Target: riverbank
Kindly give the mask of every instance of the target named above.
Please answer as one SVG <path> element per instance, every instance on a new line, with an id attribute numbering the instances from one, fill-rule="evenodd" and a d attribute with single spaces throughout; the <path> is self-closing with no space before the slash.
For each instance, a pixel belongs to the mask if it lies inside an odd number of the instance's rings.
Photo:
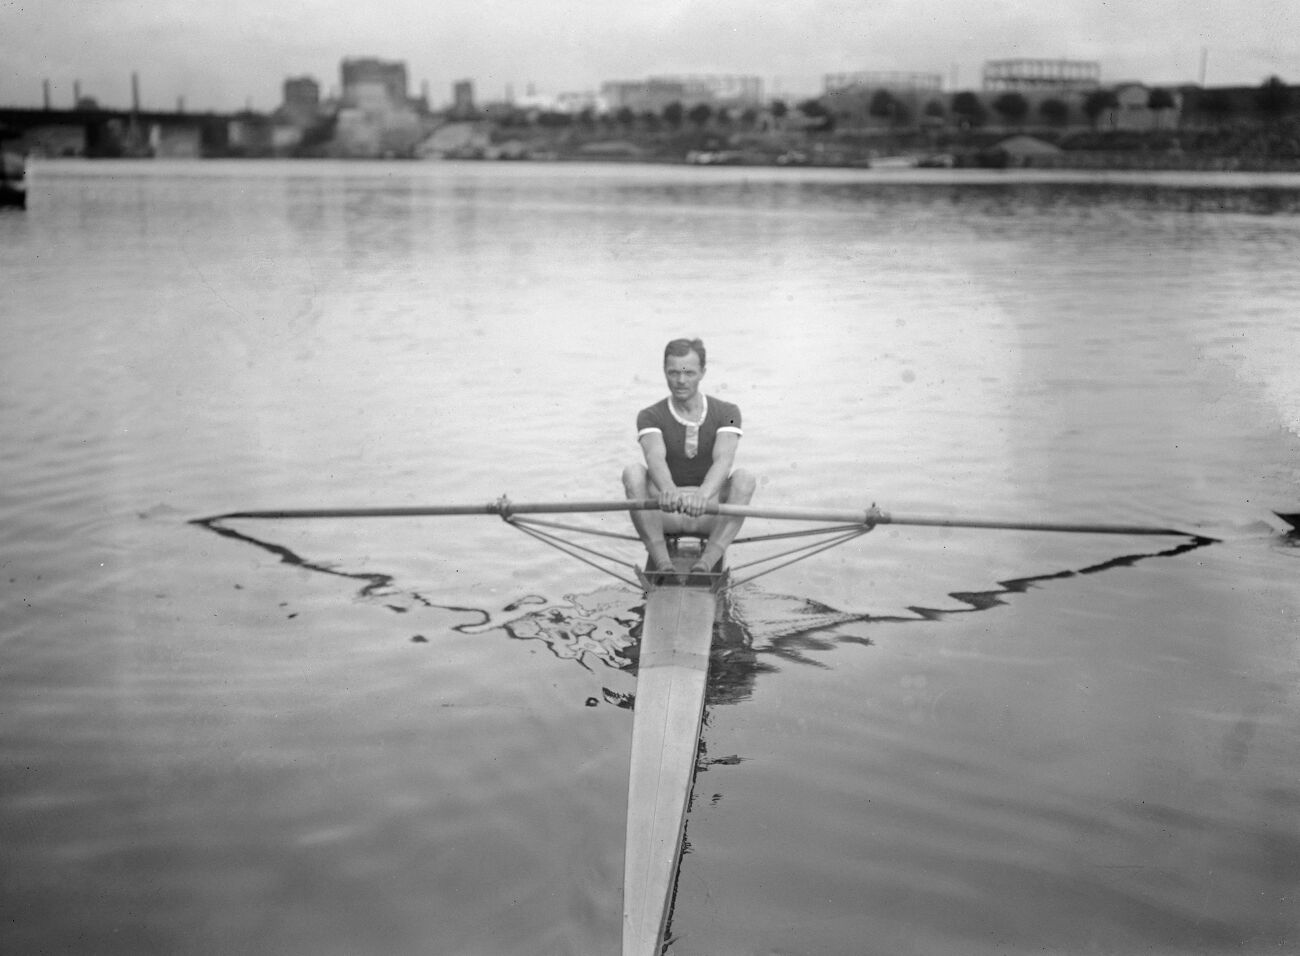
<path id="1" fill-rule="evenodd" d="M 729 165 L 858 167 L 1023 168 L 1100 170 L 1146 170 L 1300 172 L 1300 121 L 1290 120 L 1278 124 L 1214 128 L 1132 131 L 1062 130 L 1042 127 L 951 130 L 944 129 L 796 131 L 736 131 L 715 127 L 648 130 L 637 128 L 521 128 L 482 123 L 449 124 L 432 137 L 420 154 L 427 158 L 502 160 L 541 160 L 624 161 Z"/>

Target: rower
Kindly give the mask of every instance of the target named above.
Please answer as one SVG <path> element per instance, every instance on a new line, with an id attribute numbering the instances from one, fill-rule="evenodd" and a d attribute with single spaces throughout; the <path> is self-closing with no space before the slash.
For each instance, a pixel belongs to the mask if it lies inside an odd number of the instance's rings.
<path id="1" fill-rule="evenodd" d="M 629 499 L 658 498 L 660 510 L 632 510 L 631 519 L 647 550 L 651 571 L 672 572 L 674 568 L 666 535 L 698 535 L 708 539 L 690 571 L 709 572 L 720 566 L 726 549 L 738 532 L 744 518 L 705 515 L 709 503 L 749 504 L 755 489 L 755 480 L 747 470 L 732 468 L 742 428 L 738 406 L 700 392 L 700 383 L 706 372 L 706 350 L 701 340 L 680 338 L 669 342 L 664 350 L 663 369 L 670 396 L 640 411 L 637 418 L 637 433 L 645 461 L 628 466 L 623 473 L 624 490 Z"/>

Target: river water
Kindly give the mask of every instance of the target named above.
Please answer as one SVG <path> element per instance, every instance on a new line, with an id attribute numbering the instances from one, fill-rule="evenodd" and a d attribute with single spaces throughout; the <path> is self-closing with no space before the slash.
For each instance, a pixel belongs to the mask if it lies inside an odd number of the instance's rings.
<path id="1" fill-rule="evenodd" d="M 617 498 L 619 466 L 635 458 L 634 413 L 664 394 L 658 359 L 667 338 L 699 334 L 710 348 L 705 390 L 742 406 L 741 463 L 761 475 L 759 502 L 985 518 L 1143 524 L 1189 533 L 1149 537 L 881 526 L 865 537 L 737 588 L 718 635 L 701 756 L 667 952 L 676 955 L 1288 953 L 1300 945 L 1299 547 L 1273 512 L 1300 512 L 1300 177 L 703 169 L 580 165 L 43 162 L 32 167 L 28 213 L 0 216 L 0 520 L 0 951 L 119 954 L 604 954 L 618 951 L 626 777 L 640 594 L 488 517 L 192 522 L 228 510 Z M 617 514 L 587 521 L 622 532 Z"/>

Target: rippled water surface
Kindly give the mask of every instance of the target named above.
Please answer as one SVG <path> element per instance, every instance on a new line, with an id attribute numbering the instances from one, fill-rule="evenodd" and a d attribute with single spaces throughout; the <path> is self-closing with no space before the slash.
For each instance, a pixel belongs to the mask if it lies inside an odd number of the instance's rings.
<path id="1" fill-rule="evenodd" d="M 668 954 L 1287 953 L 1300 939 L 1300 669 L 1297 665 L 1300 551 L 1274 512 L 1300 512 L 1300 221 L 1296 178 L 1020 176 L 596 166 L 592 165 L 37 163 L 26 214 L 0 216 L 0 717 L 0 952 L 600 955 L 618 951 L 627 760 L 641 595 L 487 517 L 190 523 L 232 509 L 616 498 L 620 464 L 635 458 L 634 412 L 663 394 L 658 355 L 668 337 L 700 334 L 711 349 L 705 389 L 743 407 L 742 463 L 761 474 L 761 502 L 951 516 L 1172 526 L 1188 536 L 1135 537 L 892 526 L 736 590 L 717 637 L 705 731 Z M 588 522 L 621 532 L 624 517 Z"/>

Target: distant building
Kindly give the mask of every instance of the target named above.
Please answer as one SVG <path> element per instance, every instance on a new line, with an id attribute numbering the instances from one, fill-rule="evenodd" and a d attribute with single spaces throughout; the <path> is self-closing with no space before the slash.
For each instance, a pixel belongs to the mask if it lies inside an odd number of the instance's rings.
<path id="1" fill-rule="evenodd" d="M 385 61 L 373 58 L 347 58 L 341 64 L 342 92 L 333 141 L 333 150 L 337 155 L 362 157 L 413 156 L 418 144 L 427 134 L 419 100 L 409 98 L 406 66 L 403 62 Z"/>
<path id="2" fill-rule="evenodd" d="M 320 104 L 320 87 L 318 82 L 310 76 L 286 78 L 283 85 L 283 101 L 285 106 L 310 108 L 314 110 Z"/>
<path id="3" fill-rule="evenodd" d="M 606 107 L 600 96 L 590 91 L 566 92 L 555 94 L 537 92 L 530 84 L 527 92 L 521 97 L 516 98 L 513 104 L 517 109 L 529 112 L 544 112 L 576 115 L 586 110 L 597 113 L 606 111 Z"/>
<path id="4" fill-rule="evenodd" d="M 601 85 L 600 101 L 607 110 L 617 111 L 626 107 L 636 112 L 659 112 L 672 103 L 680 103 L 687 108 L 700 103 L 721 106 L 757 106 L 763 102 L 764 89 L 762 79 L 758 76 L 734 74 L 657 75 L 644 80 L 610 81 Z"/>
<path id="5" fill-rule="evenodd" d="M 452 115 L 458 117 L 466 117 L 474 115 L 476 111 L 474 92 L 474 83 L 470 80 L 461 80 L 454 83 L 453 90 Z"/>
<path id="6" fill-rule="evenodd" d="M 1006 59 L 986 62 L 983 69 L 983 89 L 990 91 L 1021 91 L 1027 89 L 1052 89 L 1065 90 L 1096 87 L 1100 85 L 1101 77 L 1100 64 L 1094 61 L 1083 61 L 1059 59 Z"/>
<path id="7" fill-rule="evenodd" d="M 1111 126 L 1118 129 L 1141 130 L 1176 128 L 1180 124 L 1183 99 L 1182 92 L 1169 88 L 1166 103 L 1172 104 L 1163 109 L 1151 109 L 1153 88 L 1141 83 L 1121 83 L 1114 88 L 1117 105 L 1109 118 Z"/>
<path id="8" fill-rule="evenodd" d="M 306 127 L 315 122 L 321 108 L 319 83 L 313 78 L 308 76 L 286 78 L 283 85 L 283 102 L 274 113 L 277 124 L 293 127 Z"/>
<path id="9" fill-rule="evenodd" d="M 342 99 L 344 106 L 353 106 L 358 104 L 357 96 L 363 96 L 372 102 L 377 88 L 389 103 L 405 105 L 408 99 L 408 84 L 406 64 L 399 61 L 385 61 L 374 58 L 345 58 L 341 63 Z"/>
<path id="10" fill-rule="evenodd" d="M 695 74 L 650 77 L 650 83 L 680 84 L 691 102 L 714 102 L 726 105 L 760 105 L 763 101 L 764 91 L 762 77 L 751 75 L 729 74 Z"/>
<path id="11" fill-rule="evenodd" d="M 601 96 L 613 112 L 627 107 L 637 113 L 650 112 L 659 113 L 668 105 L 675 102 L 687 105 L 687 87 L 679 81 L 653 80 L 615 81 L 604 82 L 601 88 Z"/>
<path id="12" fill-rule="evenodd" d="M 848 73 L 828 74 L 824 76 L 823 91 L 828 93 L 857 88 L 864 89 L 883 89 L 893 92 L 939 92 L 942 88 L 942 77 L 938 74 L 914 72 L 882 71 L 858 71 Z"/>
<path id="13" fill-rule="evenodd" d="M 586 109 L 596 113 L 608 112 L 608 104 L 595 91 L 574 91 L 558 93 L 556 97 L 556 106 L 559 111 L 574 114 L 580 113 Z"/>

